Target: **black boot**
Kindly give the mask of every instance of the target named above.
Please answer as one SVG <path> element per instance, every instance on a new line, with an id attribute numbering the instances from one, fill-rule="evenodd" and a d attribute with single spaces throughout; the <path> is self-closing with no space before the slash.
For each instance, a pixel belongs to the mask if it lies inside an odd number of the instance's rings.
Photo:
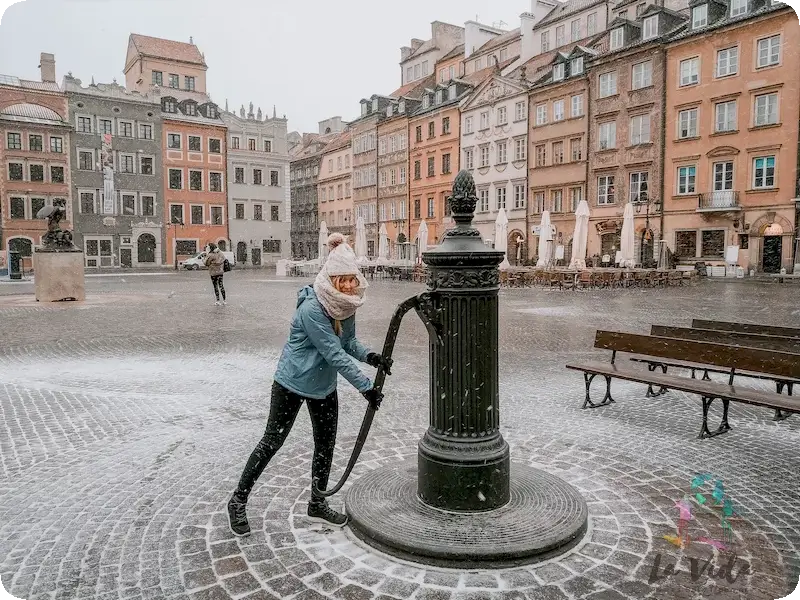
<path id="1" fill-rule="evenodd" d="M 234 535 L 242 537 L 249 535 L 251 531 L 246 514 L 246 505 L 247 499 L 242 497 L 235 492 L 227 504 L 230 530 Z"/>
<path id="2" fill-rule="evenodd" d="M 330 507 L 325 499 L 313 499 L 308 503 L 307 515 L 311 521 L 322 522 L 335 527 L 343 527 L 349 520 L 347 516 L 332 509 Z"/>

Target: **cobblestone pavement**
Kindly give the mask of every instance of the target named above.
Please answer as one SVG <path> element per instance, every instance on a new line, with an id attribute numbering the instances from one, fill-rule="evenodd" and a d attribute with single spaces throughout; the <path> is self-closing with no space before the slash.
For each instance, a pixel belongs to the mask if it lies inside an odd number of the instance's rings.
<path id="1" fill-rule="evenodd" d="M 677 392 L 646 400 L 643 386 L 614 382 L 615 406 L 582 412 L 583 382 L 579 374 L 564 370 L 566 361 L 590 357 L 595 328 L 647 332 L 651 323 L 688 325 L 692 316 L 800 325 L 798 287 L 710 281 L 691 287 L 654 290 L 563 292 L 544 290 L 501 291 L 501 421 L 515 461 L 544 469 L 569 481 L 583 493 L 590 510 L 589 532 L 568 554 L 541 564 L 497 571 L 455 571 L 401 562 L 367 548 L 349 532 L 310 528 L 304 518 L 310 475 L 310 422 L 303 412 L 286 444 L 260 480 L 248 508 L 254 534 L 235 540 L 226 527 L 225 504 L 249 453 L 263 431 L 272 374 L 286 334 L 300 280 L 280 280 L 266 273 L 234 272 L 225 278 L 231 304 L 217 309 L 206 274 L 87 278 L 90 302 L 39 306 L 18 294 L 32 294 L 32 284 L 0 285 L 0 576 L 7 591 L 23 599 L 74 599 L 267 600 L 271 599 L 414 600 L 689 598 L 774 599 L 794 590 L 800 570 L 800 417 L 773 424 L 770 411 L 731 405 L 732 432 L 712 440 L 699 441 L 700 400 Z M 379 466 L 416 455 L 416 445 L 427 424 L 427 337 L 413 315 L 403 325 L 395 352 L 395 369 L 354 479 Z M 683 551 L 662 538 L 675 533 L 678 511 L 673 504 L 685 495 L 698 472 L 720 476 L 734 504 L 735 578 L 716 573 L 728 560 L 698 541 Z M 379 348 L 394 305 L 423 286 L 376 281 L 359 316 L 359 337 Z M 340 430 L 333 480 L 338 478 L 358 429 L 365 402 L 348 384 L 342 382 Z M 691 536 L 722 537 L 718 517 L 710 511 L 697 511 Z M 692 558 L 699 577 L 691 578 Z"/>

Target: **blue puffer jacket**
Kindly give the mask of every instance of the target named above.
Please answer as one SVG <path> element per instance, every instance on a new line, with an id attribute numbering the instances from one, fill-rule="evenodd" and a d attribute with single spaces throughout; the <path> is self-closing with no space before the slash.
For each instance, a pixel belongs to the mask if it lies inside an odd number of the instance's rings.
<path id="1" fill-rule="evenodd" d="M 355 315 L 341 322 L 341 336 L 336 335 L 332 321 L 317 298 L 312 286 L 305 286 L 298 294 L 297 309 L 291 322 L 289 338 L 283 349 L 274 378 L 280 384 L 292 392 L 307 398 L 324 399 L 336 389 L 338 371 L 357 389 L 363 393 L 372 388 L 372 383 L 360 370 L 350 357 L 365 363 L 369 351 L 355 338 Z"/>

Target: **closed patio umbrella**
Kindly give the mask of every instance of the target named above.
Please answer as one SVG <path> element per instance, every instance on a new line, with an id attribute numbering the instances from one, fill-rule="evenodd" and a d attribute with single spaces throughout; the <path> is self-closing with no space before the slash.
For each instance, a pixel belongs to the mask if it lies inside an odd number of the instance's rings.
<path id="1" fill-rule="evenodd" d="M 501 269 L 506 269 L 510 267 L 507 256 L 508 244 L 508 219 L 504 208 L 500 208 L 496 219 L 495 228 L 495 250 L 504 252 L 505 255 L 502 262 L 499 267 Z"/>
<path id="2" fill-rule="evenodd" d="M 572 269 L 586 269 L 586 261 L 585 261 L 587 250 L 589 220 L 590 214 L 588 204 L 584 199 L 579 204 L 575 212 L 576 220 L 573 237 L 572 254 L 571 261 L 569 267 Z"/>
<path id="3" fill-rule="evenodd" d="M 634 211 L 633 206 L 630 202 L 625 205 L 621 235 L 620 246 L 621 257 L 620 266 L 624 268 L 633 268 L 635 265 L 635 242 L 634 219 Z"/>
<path id="4" fill-rule="evenodd" d="M 549 210 L 542 213 L 540 228 L 538 251 L 538 256 L 537 267 L 548 267 L 550 262 L 552 247 L 552 235 Z"/>
<path id="5" fill-rule="evenodd" d="M 329 236 L 327 225 L 325 221 L 320 221 L 320 229 L 318 245 L 318 259 L 320 266 L 324 263 L 328 253 L 327 240 Z"/>

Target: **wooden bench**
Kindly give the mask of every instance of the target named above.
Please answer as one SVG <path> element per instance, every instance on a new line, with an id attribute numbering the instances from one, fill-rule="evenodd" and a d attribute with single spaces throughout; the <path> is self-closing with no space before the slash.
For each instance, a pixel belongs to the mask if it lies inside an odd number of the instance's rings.
<path id="1" fill-rule="evenodd" d="M 594 347 L 613 351 L 611 362 L 591 361 L 567 364 L 566 368 L 584 372 L 586 395 L 582 408 L 597 408 L 614 402 L 611 392 L 611 380 L 616 378 L 700 395 L 702 402 L 703 418 L 699 438 L 712 437 L 729 431 L 728 414 L 729 401 L 733 401 L 790 412 L 800 412 L 800 398 L 734 386 L 734 377 L 738 371 L 758 372 L 778 378 L 790 380 L 800 379 L 800 361 L 795 354 L 758 348 L 743 348 L 724 344 L 605 331 L 597 331 Z M 656 374 L 654 366 L 646 371 L 630 366 L 616 364 L 617 351 L 665 359 L 695 362 L 702 366 L 723 367 L 729 376 L 728 383 L 682 377 L 664 372 Z M 715 398 L 723 402 L 723 415 L 718 429 L 712 433 L 708 427 L 708 411 Z M 598 374 L 606 380 L 606 393 L 599 404 L 591 400 L 590 385 Z"/>
<path id="2" fill-rule="evenodd" d="M 800 338 L 800 328 L 760 325 L 762 324 L 740 323 L 694 319 L 692 322 L 692 328 L 705 329 L 720 331 L 726 331 L 742 333 L 750 333 L 775 336 Z"/>

